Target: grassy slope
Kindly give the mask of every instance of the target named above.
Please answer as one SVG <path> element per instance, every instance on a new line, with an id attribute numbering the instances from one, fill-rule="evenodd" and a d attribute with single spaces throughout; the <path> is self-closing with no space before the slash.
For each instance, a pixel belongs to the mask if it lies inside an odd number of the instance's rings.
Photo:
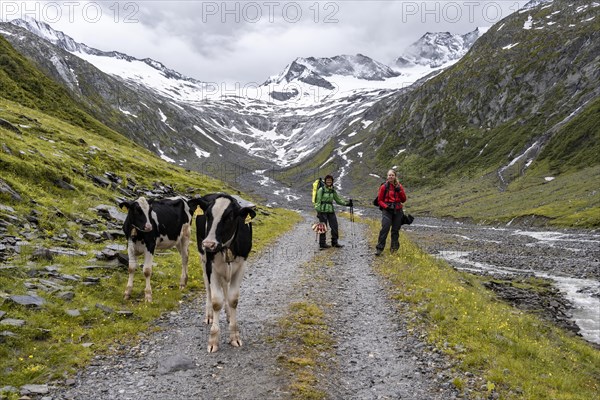
<path id="1" fill-rule="evenodd" d="M 500 187 L 495 171 L 472 173 L 465 172 L 463 176 L 449 175 L 448 180 L 445 184 L 434 188 L 422 188 L 415 191 L 408 206 L 414 211 L 458 218 L 469 218 L 490 223 L 533 217 L 541 223 L 558 226 L 581 227 L 600 227 L 600 193 L 598 186 L 600 175 L 597 152 L 600 144 L 600 132 L 596 126 L 600 116 L 600 98 L 593 103 L 579 116 L 564 126 L 560 130 L 546 146 L 535 163 L 526 172 L 513 179 L 507 187 Z"/>
<path id="2" fill-rule="evenodd" d="M 96 353 L 110 349 L 118 351 L 119 343 L 129 343 L 142 333 L 149 331 L 150 323 L 162 313 L 175 308 L 187 297 L 197 295 L 202 286 L 200 261 L 193 242 L 191 248 L 189 284 L 185 291 L 180 292 L 178 286 L 180 258 L 176 251 L 167 251 L 157 256 L 152 282 L 154 302 L 148 305 L 143 302 L 143 273 L 136 274 L 132 301 L 121 300 L 127 276 L 125 269 L 86 270 L 81 268 L 92 263 L 94 252 L 103 249 L 108 243 L 95 244 L 84 240 L 81 220 L 95 221 L 96 227 L 88 229 L 98 232 L 106 228 L 105 223 L 92 208 L 101 204 L 116 205 L 115 199 L 121 195 L 117 190 L 96 186 L 89 177 L 110 171 L 121 178 L 123 187 L 133 181 L 140 187 L 150 187 L 159 182 L 189 196 L 217 191 L 234 191 L 231 187 L 198 173 L 187 171 L 159 159 L 151 153 L 103 125 L 80 109 L 64 89 L 44 76 L 0 38 L 0 117 L 19 131 L 0 126 L 0 168 L 3 180 L 22 196 L 22 201 L 15 201 L 7 194 L 0 194 L 0 204 L 11 207 L 19 221 L 25 221 L 35 209 L 39 222 L 32 239 L 21 246 L 21 253 L 11 260 L 8 268 L 0 269 L 0 309 L 8 313 L 5 318 L 23 319 L 27 324 L 21 328 L 2 326 L 1 330 L 16 333 L 15 337 L 3 337 L 0 343 L 0 386 L 45 383 L 71 373 L 84 364 Z M 34 271 L 43 271 L 49 264 L 59 268 L 60 273 L 82 277 L 78 282 L 57 282 L 76 294 L 72 301 L 65 301 L 41 290 L 36 292 L 48 301 L 41 312 L 12 305 L 3 300 L 7 296 L 26 293 L 25 280 L 35 284 Z M 297 214 L 283 210 L 267 210 L 259 207 L 258 217 L 254 220 L 255 246 L 254 252 L 258 252 L 275 237 L 291 227 L 298 219 Z M 54 247 L 61 236 L 74 238 L 76 249 L 88 253 L 83 257 L 56 257 L 50 262 L 31 262 L 31 252 L 39 245 Z M 133 319 L 100 310 L 98 303 L 116 310 L 132 311 Z M 19 238 L 24 227 L 9 226 L 7 232 Z M 56 183 L 59 179 L 73 185 L 74 190 L 61 189 Z M 80 310 L 81 316 L 71 317 L 65 313 L 68 308 Z M 100 278 L 97 285 L 84 285 L 83 281 L 89 278 Z"/>
<path id="3" fill-rule="evenodd" d="M 41 111 L 48 115 L 53 116 L 77 126 L 101 133 L 118 141 L 120 135 L 109 129 L 85 112 L 69 95 L 66 89 L 47 77 L 16 51 L 12 47 L 4 38 L 0 35 L 0 97 L 32 109 Z"/>

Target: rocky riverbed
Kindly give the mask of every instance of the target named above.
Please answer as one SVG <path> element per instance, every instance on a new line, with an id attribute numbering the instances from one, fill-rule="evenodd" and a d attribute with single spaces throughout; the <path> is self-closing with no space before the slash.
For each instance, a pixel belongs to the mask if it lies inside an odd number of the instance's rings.
<path id="1" fill-rule="evenodd" d="M 414 224 L 405 228 L 411 239 L 429 253 L 446 260 L 456 268 L 489 277 L 487 287 L 497 293 L 499 297 L 520 308 L 530 311 L 535 311 L 565 328 L 579 333 L 589 341 L 600 345 L 600 233 L 591 231 L 546 229 L 520 226 L 487 226 L 456 221 L 418 218 Z M 515 284 L 527 277 L 536 277 L 546 279 L 549 286 L 540 291 L 525 291 Z"/>

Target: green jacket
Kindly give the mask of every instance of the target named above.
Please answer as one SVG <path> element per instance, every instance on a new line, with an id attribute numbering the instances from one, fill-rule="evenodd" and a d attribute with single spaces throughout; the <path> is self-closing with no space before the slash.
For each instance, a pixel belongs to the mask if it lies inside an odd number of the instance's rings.
<path id="1" fill-rule="evenodd" d="M 326 185 L 317 191 L 315 206 L 315 211 L 322 213 L 334 213 L 333 201 L 340 205 L 348 206 L 349 202 L 339 196 L 333 187 L 329 188 Z"/>

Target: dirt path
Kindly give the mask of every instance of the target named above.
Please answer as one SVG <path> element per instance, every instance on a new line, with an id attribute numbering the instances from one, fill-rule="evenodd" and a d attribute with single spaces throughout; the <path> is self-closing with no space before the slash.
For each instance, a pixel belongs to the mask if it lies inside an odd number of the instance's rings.
<path id="1" fill-rule="evenodd" d="M 355 223 L 355 239 L 353 245 L 349 242 L 350 222 L 340 217 L 341 231 L 346 234 L 346 248 L 318 251 L 310 227 L 311 219 L 307 218 L 264 252 L 250 260 L 242 286 L 239 310 L 240 327 L 244 346 L 236 349 L 225 343 L 228 335 L 222 334 L 220 351 L 215 354 L 207 354 L 206 347 L 208 329 L 202 322 L 203 300 L 195 299 L 156 322 L 161 331 L 150 334 L 134 347 L 115 348 L 110 355 L 95 358 L 91 365 L 79 373 L 72 387 L 54 392 L 53 399 L 143 399 L 147 400 L 206 399 L 287 399 L 292 396 L 287 390 L 288 374 L 276 360 L 287 352 L 287 343 L 276 340 L 279 330 L 278 321 L 285 316 L 290 303 L 307 299 L 321 304 L 326 312 L 328 331 L 335 342 L 333 356 L 318 380 L 330 399 L 452 399 L 456 396 L 444 374 L 434 372 L 446 362 L 438 355 L 429 353 L 424 345 L 406 332 L 404 320 L 389 301 L 387 292 L 381 281 L 371 270 L 372 253 L 365 240 L 365 227 Z M 322 262 L 323 258 L 331 260 L 322 269 L 304 268 L 310 262 Z M 221 329 L 226 332 L 224 322 Z"/>

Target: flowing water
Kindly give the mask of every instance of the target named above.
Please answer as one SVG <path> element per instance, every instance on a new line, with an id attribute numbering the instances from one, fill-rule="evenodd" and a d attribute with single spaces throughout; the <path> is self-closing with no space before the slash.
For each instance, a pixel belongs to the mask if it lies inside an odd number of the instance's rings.
<path id="1" fill-rule="evenodd" d="M 571 317 L 580 329 L 581 336 L 591 342 L 600 344 L 600 235 L 590 231 L 565 231 L 534 229 L 528 230 L 509 227 L 493 227 L 429 219 L 425 219 L 406 228 L 410 235 L 428 252 L 447 261 L 456 268 L 478 274 L 491 274 L 497 276 L 534 276 L 551 280 L 571 304 Z"/>

